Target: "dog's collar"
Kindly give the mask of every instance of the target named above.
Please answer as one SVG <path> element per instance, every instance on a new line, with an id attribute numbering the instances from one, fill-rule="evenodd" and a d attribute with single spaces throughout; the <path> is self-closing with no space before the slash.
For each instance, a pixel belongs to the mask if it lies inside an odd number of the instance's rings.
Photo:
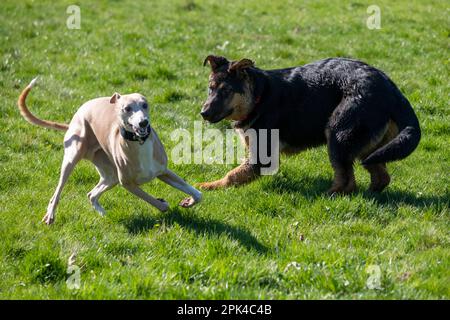
<path id="1" fill-rule="evenodd" d="M 234 127 L 237 128 L 251 127 L 258 118 L 259 118 L 260 114 L 259 110 L 258 110 L 261 103 L 261 96 L 257 96 L 255 99 L 254 106 L 253 110 L 243 119 L 239 120 L 234 123 Z"/>
<path id="2" fill-rule="evenodd" d="M 150 135 L 152 130 L 150 126 L 149 129 L 148 133 L 144 136 L 143 137 L 139 136 L 132 132 L 125 130 L 125 128 L 124 127 L 120 127 L 120 133 L 122 137 L 126 140 L 133 141 L 137 141 L 142 145 Z"/>

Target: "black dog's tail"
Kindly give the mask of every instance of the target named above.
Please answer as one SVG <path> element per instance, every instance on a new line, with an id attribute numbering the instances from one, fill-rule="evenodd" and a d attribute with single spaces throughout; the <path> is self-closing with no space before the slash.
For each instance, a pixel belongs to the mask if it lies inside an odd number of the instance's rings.
<path id="1" fill-rule="evenodd" d="M 392 108 L 392 111 L 390 115 L 392 119 L 398 126 L 399 134 L 391 141 L 382 147 L 376 150 L 365 159 L 362 162 L 363 165 L 367 165 L 379 163 L 383 163 L 403 159 L 413 152 L 419 143 L 421 136 L 421 132 L 418 119 L 408 100 L 404 96 L 400 94 L 400 102 L 396 107 Z"/>

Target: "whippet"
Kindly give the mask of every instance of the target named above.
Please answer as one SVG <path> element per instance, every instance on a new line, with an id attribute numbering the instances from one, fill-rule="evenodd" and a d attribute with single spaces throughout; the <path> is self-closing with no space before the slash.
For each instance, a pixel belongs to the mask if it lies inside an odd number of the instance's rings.
<path id="1" fill-rule="evenodd" d="M 87 159 L 94 164 L 100 176 L 98 184 L 88 193 L 88 197 L 94 209 L 102 215 L 106 214 L 98 199 L 102 194 L 119 183 L 127 190 L 163 212 L 167 210 L 169 206 L 165 200 L 155 198 L 143 191 L 139 186 L 144 183 L 148 182 L 156 177 L 173 187 L 182 191 L 190 196 L 180 202 L 181 207 L 190 207 L 201 200 L 202 194 L 174 173 L 167 168 L 167 156 L 163 146 L 156 133 L 150 125 L 149 106 L 145 97 L 137 93 L 122 95 L 115 93 L 110 97 L 97 98 L 84 103 L 75 114 L 69 124 L 58 123 L 37 118 L 28 109 L 26 105 L 27 96 L 36 82 L 34 78 L 29 85 L 23 90 L 18 100 L 18 106 L 22 116 L 32 124 L 51 129 L 65 131 L 64 144 L 64 153 L 58 186 L 50 201 L 45 215 L 42 221 L 48 224 L 54 223 L 56 207 L 59 201 L 62 190 L 69 176 L 77 163 L 82 159 Z"/>

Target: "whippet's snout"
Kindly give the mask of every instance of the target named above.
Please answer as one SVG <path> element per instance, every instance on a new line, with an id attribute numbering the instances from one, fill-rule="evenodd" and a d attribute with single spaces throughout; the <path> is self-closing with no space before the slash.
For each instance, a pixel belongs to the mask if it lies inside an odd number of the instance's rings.
<path id="1" fill-rule="evenodd" d="M 139 125 L 142 129 L 143 128 L 147 127 L 149 123 L 147 119 L 142 120 L 140 123 L 139 121 Z"/>

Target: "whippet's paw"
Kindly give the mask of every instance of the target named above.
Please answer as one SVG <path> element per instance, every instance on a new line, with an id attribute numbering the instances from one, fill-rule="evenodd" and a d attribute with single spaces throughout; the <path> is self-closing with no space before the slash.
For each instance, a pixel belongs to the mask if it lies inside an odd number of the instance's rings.
<path id="1" fill-rule="evenodd" d="M 55 218 L 54 215 L 47 213 L 46 213 L 42 220 L 42 223 L 43 221 L 46 225 L 50 225 L 54 222 Z"/>
<path id="2" fill-rule="evenodd" d="M 182 208 L 187 208 L 191 207 L 200 201 L 196 200 L 192 197 L 188 197 L 179 202 L 179 206 L 184 207 Z"/>
<path id="3" fill-rule="evenodd" d="M 106 211 L 105 210 L 98 202 L 99 201 L 92 201 L 91 204 L 92 204 L 92 208 L 102 217 L 104 217 L 106 215 Z"/>
<path id="4" fill-rule="evenodd" d="M 162 212 L 166 212 L 169 208 L 169 203 L 163 199 L 161 198 L 156 199 L 160 202 L 160 203 L 157 208 Z"/>

